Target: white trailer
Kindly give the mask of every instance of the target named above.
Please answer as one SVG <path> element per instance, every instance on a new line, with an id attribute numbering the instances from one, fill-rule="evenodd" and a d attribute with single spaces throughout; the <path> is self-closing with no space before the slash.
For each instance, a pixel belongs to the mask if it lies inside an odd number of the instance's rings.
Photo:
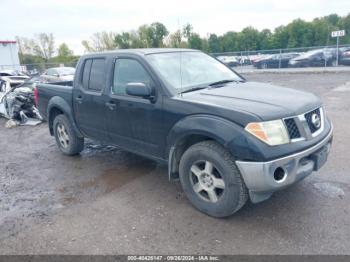
<path id="1" fill-rule="evenodd" d="M 0 70 L 4 70 L 8 69 L 13 70 L 21 70 L 21 68 L 18 53 L 18 49 L 16 41 L 2 40 L 0 40 Z"/>

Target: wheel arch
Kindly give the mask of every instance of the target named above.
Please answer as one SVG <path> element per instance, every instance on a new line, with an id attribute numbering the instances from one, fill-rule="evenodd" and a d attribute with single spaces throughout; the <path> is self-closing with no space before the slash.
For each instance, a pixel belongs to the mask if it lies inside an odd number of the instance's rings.
<path id="1" fill-rule="evenodd" d="M 47 118 L 50 134 L 50 135 L 54 135 L 53 128 L 53 123 L 56 116 L 62 114 L 66 115 L 72 124 L 73 127 L 75 131 L 78 135 L 79 137 L 83 137 L 77 126 L 73 117 L 73 113 L 71 107 L 66 100 L 58 96 L 56 96 L 51 98 L 48 104 L 47 109 Z"/>
<path id="2" fill-rule="evenodd" d="M 190 116 L 183 119 L 176 123 L 169 133 L 167 140 L 166 152 L 165 153 L 168 157 L 168 175 L 170 180 L 178 178 L 179 165 L 182 154 L 191 146 L 197 143 L 207 140 L 213 140 L 227 149 L 233 154 L 231 144 L 235 137 L 244 135 L 242 133 L 243 128 L 228 120 L 216 116 L 208 115 L 197 115 L 193 116 Z"/>

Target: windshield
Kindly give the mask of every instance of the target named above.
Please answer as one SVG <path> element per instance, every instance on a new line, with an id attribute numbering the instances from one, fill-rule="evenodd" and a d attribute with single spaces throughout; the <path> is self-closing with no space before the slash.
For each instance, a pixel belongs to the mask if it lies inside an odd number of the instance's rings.
<path id="1" fill-rule="evenodd" d="M 212 57 L 201 52 L 192 52 L 187 51 L 183 52 L 179 52 L 163 53 L 151 54 L 147 56 L 148 61 L 159 74 L 164 82 L 166 82 L 171 88 L 173 92 L 178 93 L 188 90 L 194 87 L 205 86 L 215 82 L 225 80 L 242 81 L 242 79 L 235 73 L 227 67 Z"/>

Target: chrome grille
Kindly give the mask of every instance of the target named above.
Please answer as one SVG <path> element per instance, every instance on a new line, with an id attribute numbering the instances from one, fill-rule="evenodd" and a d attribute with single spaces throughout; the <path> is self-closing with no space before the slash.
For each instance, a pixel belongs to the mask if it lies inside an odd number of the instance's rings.
<path id="1" fill-rule="evenodd" d="M 312 117 L 315 113 L 317 115 L 320 121 L 321 121 L 321 115 L 320 108 L 318 108 L 305 114 L 305 118 L 309 128 L 312 134 L 313 133 L 314 133 L 321 128 L 321 123 L 320 126 L 316 127 L 312 122 Z"/>
<path id="2" fill-rule="evenodd" d="M 324 128 L 324 112 L 322 107 L 310 111 L 296 116 L 285 118 L 283 120 L 286 128 L 291 142 L 296 142 L 304 140 L 309 140 L 317 136 L 323 132 Z"/>

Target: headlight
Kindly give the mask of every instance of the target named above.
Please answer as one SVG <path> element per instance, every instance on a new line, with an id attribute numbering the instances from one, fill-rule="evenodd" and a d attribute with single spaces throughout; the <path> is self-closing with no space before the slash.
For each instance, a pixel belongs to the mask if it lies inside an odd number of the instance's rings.
<path id="1" fill-rule="evenodd" d="M 251 123 L 249 123 L 245 128 L 245 130 L 270 146 L 285 144 L 290 142 L 288 134 L 284 124 L 282 120 L 276 120 L 272 121 Z"/>

